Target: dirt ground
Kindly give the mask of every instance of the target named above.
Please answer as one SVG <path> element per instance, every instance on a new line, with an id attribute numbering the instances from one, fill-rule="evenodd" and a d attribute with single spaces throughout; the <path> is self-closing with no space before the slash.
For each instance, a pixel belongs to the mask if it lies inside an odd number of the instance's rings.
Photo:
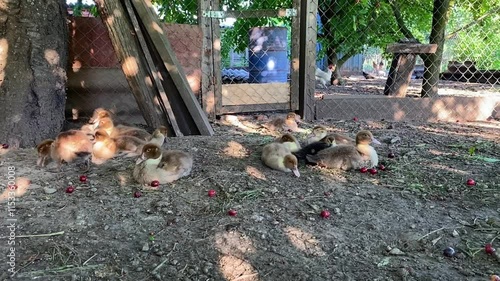
<path id="1" fill-rule="evenodd" d="M 262 280 L 490 280 L 490 274 L 500 274 L 500 258 L 484 253 L 484 244 L 491 243 L 500 249 L 500 161 L 500 123 L 496 121 L 484 123 L 428 123 L 352 120 L 320 122 L 334 132 L 340 132 L 353 136 L 359 129 L 370 129 L 383 144 L 375 147 L 387 169 L 373 176 L 356 171 L 344 172 L 300 165 L 301 177 L 268 169 L 260 161 L 260 147 L 275 138 L 256 126 L 252 116 L 226 118 L 214 124 L 215 137 L 192 136 L 168 139 L 164 147 L 187 150 L 195 156 L 195 165 L 191 175 L 173 184 L 162 185 L 158 191 L 143 190 L 142 198 L 134 198 L 133 193 L 141 187 L 130 178 L 135 159 L 115 159 L 100 166 L 95 166 L 87 173 L 88 183 L 79 183 L 80 172 L 76 166 L 67 166 L 63 173 L 52 173 L 50 168 L 37 168 L 35 149 L 5 150 L 0 151 L 0 184 L 6 190 L 9 167 L 15 167 L 18 189 L 15 204 L 15 280 Z M 1 229 L 0 247 L 2 251 L 0 280 L 10 279 L 10 233 L 8 220 Z M 301 140 L 317 122 L 299 124 L 305 131 L 297 135 Z M 445 257 L 442 252 L 449 245 L 458 252 L 454 257 Z M 331 216 L 325 220 L 319 215 L 322 210 L 330 210 Z M 3 220 L 9 205 L 5 200 L 1 205 Z M 68 185 L 75 185 L 76 191 L 70 194 L 64 192 Z M 466 186 L 467 178 L 474 178 L 477 185 Z M 212 188 L 218 195 L 211 198 L 206 193 Z M 229 209 L 237 210 L 237 216 L 227 215 Z M 388 159 L 389 152 L 395 153 L 396 158 Z"/>

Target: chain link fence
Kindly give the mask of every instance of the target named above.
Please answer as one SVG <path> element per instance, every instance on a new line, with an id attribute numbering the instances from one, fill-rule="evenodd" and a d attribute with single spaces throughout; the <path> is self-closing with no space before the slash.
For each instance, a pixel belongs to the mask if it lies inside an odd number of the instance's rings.
<path id="1" fill-rule="evenodd" d="M 500 1 L 400 1 L 358 0 L 354 1 L 334 0 L 319 0 L 317 19 L 318 45 L 317 52 L 317 72 L 324 73 L 323 77 L 333 75 L 325 88 L 322 77 L 317 75 L 316 101 L 316 118 L 351 118 L 355 116 L 372 119 L 380 119 L 469 120 L 499 118 L 500 76 L 500 51 L 498 47 L 500 28 L 498 24 Z M 328 72 L 327 65 L 333 65 L 334 72 Z"/>

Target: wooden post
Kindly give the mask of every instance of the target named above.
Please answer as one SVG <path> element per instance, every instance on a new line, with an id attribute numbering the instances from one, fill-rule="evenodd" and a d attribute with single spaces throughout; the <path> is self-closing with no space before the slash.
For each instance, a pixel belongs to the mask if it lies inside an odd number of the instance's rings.
<path id="1" fill-rule="evenodd" d="M 301 7 L 301 0 L 293 0 L 293 8 L 297 10 L 297 15 L 291 18 L 292 23 L 291 30 L 291 49 L 290 82 L 290 109 L 294 111 L 299 110 L 300 106 L 299 100 L 300 98 L 300 85 L 299 81 L 300 77 L 299 75 L 300 59 L 299 57 L 300 53 L 300 40 L 301 36 L 300 27 L 301 19 L 300 15 Z"/>
<path id="2" fill-rule="evenodd" d="M 437 44 L 399 43 L 388 45 L 386 52 L 394 53 L 394 56 L 384 90 L 384 94 L 392 96 L 402 97 L 406 96 L 407 89 L 410 83 L 412 74 L 415 66 L 417 54 L 432 53 L 436 52 L 437 48 Z"/>
<path id="3" fill-rule="evenodd" d="M 157 52 L 158 56 L 166 70 L 163 74 L 164 85 L 171 101 L 177 108 L 176 116 L 182 120 L 178 120 L 180 126 L 182 121 L 182 128 L 185 135 L 199 134 L 206 135 L 214 135 L 213 129 L 190 87 L 183 69 L 180 65 L 170 44 L 165 34 L 161 24 L 156 14 L 152 8 L 152 4 L 150 0 L 131 0 L 143 25 L 148 34 L 152 44 Z"/>
<path id="4" fill-rule="evenodd" d="M 213 52 L 212 25 L 212 19 L 203 16 L 203 12 L 211 9 L 210 0 L 198 0 L 198 23 L 202 32 L 202 41 L 201 84 L 201 94 L 202 106 L 205 112 L 210 119 L 215 119 L 216 112 L 215 103 L 214 76 L 214 64 L 212 56 Z"/>
<path id="5" fill-rule="evenodd" d="M 148 126 L 156 128 L 162 125 L 168 126 L 167 118 L 163 113 L 158 103 L 154 101 L 155 93 L 154 88 L 145 82 L 150 78 L 143 55 L 136 39 L 134 30 L 130 23 L 127 13 L 119 0 L 96 0 L 102 20 L 106 26 L 115 51 L 122 66 L 123 71 L 142 114 Z"/>
<path id="6" fill-rule="evenodd" d="M 216 114 L 220 114 L 223 105 L 222 100 L 222 76 L 221 53 L 221 35 L 220 28 L 219 19 L 211 19 L 212 39 L 212 43 L 213 67 L 213 78 L 214 90 L 215 104 Z M 212 6 L 212 10 L 220 11 L 220 0 L 211 0 Z"/>
<path id="7" fill-rule="evenodd" d="M 166 127 L 169 129 L 168 136 L 174 135 L 175 136 L 181 136 L 183 135 L 177 123 L 175 116 L 173 112 L 169 101 L 162 84 L 158 73 L 155 66 L 151 53 L 150 53 L 136 16 L 131 4 L 129 0 L 125 0 L 124 2 L 129 16 L 131 20 L 138 39 L 148 66 L 154 83 L 158 90 L 158 99 L 162 108 L 162 111 L 167 113 L 168 118 L 170 126 Z M 173 129 L 173 133 L 169 132 Z"/>
<path id="8" fill-rule="evenodd" d="M 301 1 L 300 12 L 300 43 L 299 70 L 299 113 L 305 121 L 310 121 L 314 119 L 315 107 L 314 95 L 315 89 L 316 50 L 317 34 L 317 23 L 316 19 L 318 0 L 312 0 L 310 1 Z"/>

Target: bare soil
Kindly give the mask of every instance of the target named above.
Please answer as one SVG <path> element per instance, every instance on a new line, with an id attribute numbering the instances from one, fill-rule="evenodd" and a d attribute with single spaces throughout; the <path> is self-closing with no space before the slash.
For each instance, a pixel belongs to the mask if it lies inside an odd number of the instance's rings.
<path id="1" fill-rule="evenodd" d="M 428 123 L 351 120 L 321 122 L 332 130 L 353 136 L 360 129 L 370 129 L 383 144 L 375 147 L 387 169 L 373 176 L 356 171 L 344 172 L 300 165 L 301 177 L 268 169 L 260 161 L 260 148 L 275 137 L 248 122 L 256 123 L 251 115 L 242 121 L 218 121 L 213 125 L 217 133 L 214 137 L 193 136 L 168 139 L 165 148 L 187 150 L 195 156 L 195 166 L 190 176 L 156 190 L 143 190 L 142 197 L 134 198 L 133 193 L 141 187 L 130 178 L 135 159 L 114 159 L 100 166 L 95 166 L 87 173 L 88 183 L 79 183 L 80 172 L 76 166 L 67 166 L 62 174 L 36 167 L 35 149 L 4 150 L 0 152 L 0 184 L 6 190 L 8 169 L 14 167 L 18 186 L 15 204 L 15 277 L 10 277 L 7 255 L 10 251 L 8 222 L 0 231 L 1 265 L 0 280 L 167 280 L 481 280 L 490 280 L 490 274 L 500 274 L 500 258 L 484 253 L 484 244 L 491 243 L 500 249 L 500 161 L 500 123 Z M 443 250 L 451 245 L 458 253 L 452 257 L 443 256 Z M 2 214 L 7 214 L 6 193 L 3 193 Z M 322 210 L 330 210 L 331 216 L 325 220 L 319 215 Z M 320 122 L 299 124 L 306 131 Z M 76 191 L 70 194 L 64 192 L 68 185 L 75 185 Z M 217 190 L 217 196 L 210 198 L 206 193 L 211 189 Z M 466 186 L 468 177 L 478 182 L 475 186 Z M 236 217 L 226 214 L 231 209 L 238 211 Z M 387 158 L 389 152 L 395 153 L 396 158 Z M 304 140 L 306 132 L 296 135 Z"/>

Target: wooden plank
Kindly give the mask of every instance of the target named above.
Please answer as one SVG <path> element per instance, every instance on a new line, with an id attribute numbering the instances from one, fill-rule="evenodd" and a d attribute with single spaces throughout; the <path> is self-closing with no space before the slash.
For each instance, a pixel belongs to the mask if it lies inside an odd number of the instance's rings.
<path id="1" fill-rule="evenodd" d="M 393 43 L 395 44 L 388 45 L 386 51 L 389 53 L 410 53 L 414 54 L 435 53 L 437 50 L 437 44 L 429 44 L 407 43 Z"/>
<path id="2" fill-rule="evenodd" d="M 274 18 L 285 17 L 289 16 L 287 13 L 287 9 L 261 9 L 257 10 L 245 10 L 241 11 L 235 10 L 222 11 L 222 16 L 216 18 L 256 18 L 269 17 Z M 217 8 L 213 7 L 212 10 L 203 10 L 206 12 L 214 12 L 212 11 L 218 12 Z"/>
<path id="3" fill-rule="evenodd" d="M 241 113 L 259 112 L 270 111 L 276 111 L 280 110 L 287 111 L 289 110 L 289 104 L 288 102 L 286 103 L 278 103 L 258 104 L 236 105 L 230 105 L 222 107 L 219 114 Z"/>
<path id="4" fill-rule="evenodd" d="M 315 99 L 314 101 L 315 83 L 316 55 L 317 29 L 317 24 L 316 17 L 318 0 L 313 0 L 309 1 L 301 1 L 300 14 L 300 35 L 299 78 L 299 113 L 304 121 L 312 121 L 314 118 L 314 113 Z"/>
<path id="5" fill-rule="evenodd" d="M 263 104 L 288 103 L 290 102 L 290 87 L 288 83 L 263 83 L 261 84 L 226 84 L 222 85 L 222 103 L 223 107 L 230 105 Z"/>
<path id="6" fill-rule="evenodd" d="M 212 55 L 213 51 L 212 28 L 212 19 L 203 16 L 202 13 L 211 7 L 210 0 L 198 0 L 198 23 L 202 31 L 202 48 L 201 57 L 202 61 L 201 66 L 201 92 L 200 94 L 202 102 L 202 106 L 209 119 L 215 119 L 216 115 L 214 85 L 214 75 L 213 70 L 214 68 Z"/>
<path id="7" fill-rule="evenodd" d="M 189 85 L 185 74 L 176 57 L 168 40 L 165 35 L 158 17 L 154 11 L 153 6 L 150 0 L 131 0 L 145 28 L 169 75 L 173 81 L 175 88 L 182 99 L 189 112 L 190 116 L 193 120 L 200 134 L 205 135 L 213 135 L 214 132 L 205 113 L 203 111 Z M 182 132 L 185 134 L 196 134 L 197 132 L 190 131 L 192 132 Z"/>
<path id="8" fill-rule="evenodd" d="M 140 110 L 148 126 L 156 128 L 162 125 L 168 126 L 167 120 L 158 103 L 154 101 L 155 93 L 151 85 L 147 85 L 145 77 L 150 77 L 139 46 L 134 36 L 134 31 L 129 21 L 123 6 L 119 0 L 95 0 L 99 9 L 100 15 L 107 29 L 115 51 L 122 66 L 123 71 Z"/>
<path id="9" fill-rule="evenodd" d="M 416 60 L 416 54 L 410 54 L 396 53 L 391 65 L 388 76 L 388 78 L 385 85 L 384 92 L 385 95 L 402 97 L 406 96 L 407 89 L 410 83 L 413 70 L 415 66 Z"/>
<path id="10" fill-rule="evenodd" d="M 299 89 L 299 69 L 300 41 L 300 16 L 296 16 L 291 18 L 291 51 L 290 84 L 290 109 L 294 111 L 299 109 L 299 98 L 300 94 Z M 293 0 L 293 9 L 294 7 L 299 15 L 300 13 L 301 0 Z"/>
<path id="11" fill-rule="evenodd" d="M 222 107 L 222 76 L 221 53 L 220 55 L 221 47 L 221 39 L 220 24 L 218 19 L 211 19 L 212 40 L 213 40 L 212 46 L 213 66 L 213 80 L 214 88 L 215 104 L 216 114 L 220 114 L 219 109 L 223 108 Z M 213 9 L 220 9 L 220 0 L 211 0 Z"/>
<path id="12" fill-rule="evenodd" d="M 146 42 L 139 25 L 137 18 L 131 5 L 130 0 L 126 0 L 124 1 L 127 12 L 130 18 L 141 47 L 152 78 L 154 83 L 158 90 L 158 100 L 163 112 L 167 112 L 166 113 L 168 117 L 170 126 L 166 126 L 169 130 L 169 131 L 173 130 L 173 136 L 181 136 L 183 135 L 178 126 L 175 116 L 173 112 L 168 98 L 161 82 L 151 55 L 146 44 Z M 172 136 L 171 131 L 166 135 Z"/>

